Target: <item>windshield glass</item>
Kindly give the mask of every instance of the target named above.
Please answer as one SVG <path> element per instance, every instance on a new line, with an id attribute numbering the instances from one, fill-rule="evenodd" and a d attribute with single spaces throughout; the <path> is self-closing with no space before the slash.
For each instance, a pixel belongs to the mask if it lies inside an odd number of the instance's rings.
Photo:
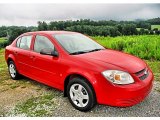
<path id="1" fill-rule="evenodd" d="M 54 35 L 54 36 L 59 43 L 60 43 L 63 48 L 71 54 L 76 53 L 82 54 L 83 53 L 95 51 L 105 49 L 105 48 L 94 41 L 88 37 L 87 37 L 84 35 L 76 33 L 72 33 L 74 34 L 58 34 Z"/>

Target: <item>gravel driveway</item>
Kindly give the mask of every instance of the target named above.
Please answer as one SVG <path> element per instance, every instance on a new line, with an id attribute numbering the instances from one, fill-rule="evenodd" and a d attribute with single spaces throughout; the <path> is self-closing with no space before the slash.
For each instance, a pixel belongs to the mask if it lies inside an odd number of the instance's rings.
<path id="1" fill-rule="evenodd" d="M 148 97 L 142 102 L 141 103 L 136 105 L 136 106 L 124 108 L 113 107 L 102 105 L 97 105 L 92 111 L 84 113 L 85 112 L 79 112 L 79 111 L 74 109 L 69 102 L 67 98 L 57 98 L 59 102 L 59 107 L 54 111 L 53 116 L 83 116 L 81 117 L 88 116 L 94 116 L 96 117 L 101 116 L 105 117 L 117 116 L 122 117 L 120 116 L 125 116 L 132 117 L 130 116 L 136 117 L 140 116 L 141 117 L 149 116 L 160 117 L 160 92 L 157 92 L 156 89 L 160 87 L 160 83 L 155 83 L 152 91 Z"/>
<path id="2" fill-rule="evenodd" d="M 69 102 L 67 97 L 63 97 L 63 92 L 61 92 L 52 88 L 48 87 L 45 86 L 36 82 L 28 81 L 29 85 L 28 84 L 25 88 L 20 86 L 14 89 L 5 91 L 5 92 L 0 93 L 0 95 L 3 95 L 0 100 L 0 112 L 2 112 L 5 114 L 4 115 L 0 114 L 0 116 L 29 116 L 31 115 L 26 115 L 20 114 L 16 115 L 14 112 L 12 115 L 8 115 L 4 113 L 4 111 L 8 110 L 14 108 L 16 104 L 20 103 L 24 103 L 25 101 L 31 97 L 35 96 L 39 96 L 41 94 L 46 94 L 48 91 L 56 94 L 53 98 L 53 100 L 56 104 L 56 106 L 52 109 L 54 110 L 49 111 L 49 109 L 46 110 L 52 113 L 48 116 L 54 116 L 52 117 L 59 116 L 63 117 L 67 116 L 71 117 L 73 116 L 82 117 L 93 116 L 97 117 L 99 116 L 106 117 L 115 116 L 120 117 L 122 116 L 127 117 L 125 116 L 132 117 L 148 117 L 146 116 L 160 117 L 160 82 L 154 82 L 154 86 L 151 93 L 149 95 L 143 102 L 132 107 L 123 108 L 113 107 L 102 105 L 97 105 L 89 112 L 81 112 L 73 108 Z M 33 113 L 32 109 L 31 112 Z M 41 89 L 41 90 L 38 89 L 42 88 Z M 28 110 L 30 109 L 28 108 L 27 108 Z"/>

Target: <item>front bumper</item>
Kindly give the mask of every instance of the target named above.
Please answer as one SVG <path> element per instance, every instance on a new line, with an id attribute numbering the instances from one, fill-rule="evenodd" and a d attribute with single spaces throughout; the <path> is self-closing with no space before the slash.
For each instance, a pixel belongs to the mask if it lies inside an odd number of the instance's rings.
<path id="1" fill-rule="evenodd" d="M 102 104 L 113 106 L 122 107 L 132 106 L 139 103 L 140 102 L 144 100 L 146 96 L 150 93 L 153 85 L 153 81 L 154 77 L 152 72 L 149 69 L 149 74 L 147 78 L 143 80 L 137 79 L 139 78 L 135 76 L 131 76 L 134 78 L 135 82 L 135 83 L 127 85 L 117 85 L 110 83 L 104 78 L 99 76 L 100 79 L 98 85 L 100 88 L 96 90 L 97 103 Z"/>

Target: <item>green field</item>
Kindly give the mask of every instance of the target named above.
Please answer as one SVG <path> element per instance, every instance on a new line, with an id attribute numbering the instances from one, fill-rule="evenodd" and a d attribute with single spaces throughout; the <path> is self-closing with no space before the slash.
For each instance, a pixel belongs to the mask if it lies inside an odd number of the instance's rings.
<path id="1" fill-rule="evenodd" d="M 124 52 L 132 54 L 146 60 L 160 60 L 160 36 L 156 35 L 143 35 L 139 36 L 125 36 L 113 37 L 103 37 L 101 36 L 91 37 L 95 40 L 104 46 L 108 48 L 114 49 L 117 50 L 124 51 Z"/>
<path id="2" fill-rule="evenodd" d="M 158 28 L 159 31 L 160 29 L 160 25 L 151 25 L 151 29 L 153 30 L 154 28 Z"/>

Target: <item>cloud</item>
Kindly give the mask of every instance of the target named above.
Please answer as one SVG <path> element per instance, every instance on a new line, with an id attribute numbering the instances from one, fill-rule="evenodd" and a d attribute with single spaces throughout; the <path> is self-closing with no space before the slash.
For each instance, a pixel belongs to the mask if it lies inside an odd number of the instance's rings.
<path id="1" fill-rule="evenodd" d="M 37 25 L 37 21 L 41 21 L 43 20 L 49 22 L 49 21 L 58 20 L 67 20 L 72 19 L 70 20 L 83 19 L 104 20 L 111 20 L 109 19 L 118 20 L 124 20 L 145 19 L 149 19 L 155 17 L 160 17 L 160 4 L 51 4 L 47 3 L 49 4 L 0 4 L 0 25 L 26 25 L 28 26 L 33 25 Z"/>

